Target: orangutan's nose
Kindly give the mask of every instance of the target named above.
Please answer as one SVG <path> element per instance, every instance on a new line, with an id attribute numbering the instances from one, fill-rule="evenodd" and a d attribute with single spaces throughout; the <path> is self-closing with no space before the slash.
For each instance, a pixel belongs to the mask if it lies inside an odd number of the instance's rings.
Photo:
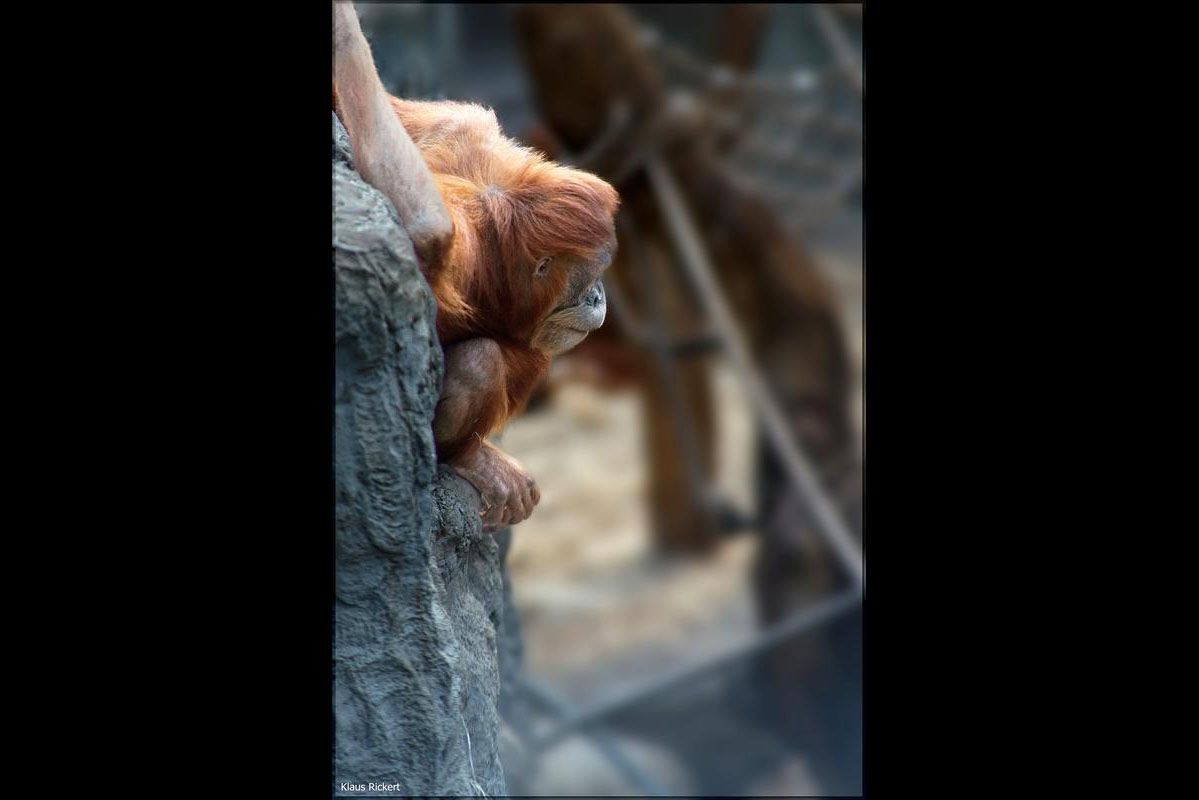
<path id="1" fill-rule="evenodd" d="M 597 279 L 588 292 L 583 302 L 588 306 L 595 307 L 605 302 L 605 291 L 601 280 Z"/>

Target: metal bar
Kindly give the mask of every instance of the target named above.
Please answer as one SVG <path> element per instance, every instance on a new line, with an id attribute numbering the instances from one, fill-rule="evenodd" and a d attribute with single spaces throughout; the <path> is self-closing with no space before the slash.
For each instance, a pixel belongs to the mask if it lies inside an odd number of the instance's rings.
<path id="1" fill-rule="evenodd" d="M 706 511 L 712 511 L 720 504 L 703 469 L 701 454 L 696 442 L 696 421 L 683 397 L 679 373 L 674 362 L 659 292 L 660 275 L 655 267 L 648 263 L 644 243 L 636 226 L 625 212 L 617 216 L 617 227 L 630 247 L 634 274 L 641 276 L 641 291 L 647 307 L 647 325 L 648 342 L 659 386 L 672 413 L 670 421 L 681 447 L 688 488 L 695 502 Z"/>
<path id="2" fill-rule="evenodd" d="M 610 735 L 600 729 L 593 728 L 585 733 L 600 751 L 621 772 L 641 791 L 650 796 L 665 796 L 670 793 L 657 781 L 626 756 Z M 524 676 L 519 683 L 527 696 L 559 720 L 571 717 L 574 713 L 573 707 L 552 690 Z"/>
<path id="3" fill-rule="evenodd" d="M 612 149 L 629 130 L 633 119 L 631 109 L 622 101 L 617 101 L 607 109 L 604 125 L 599 134 L 592 139 L 583 152 L 573 159 L 573 165 L 581 169 L 594 169 L 595 164 L 610 154 Z"/>
<path id="4" fill-rule="evenodd" d="M 705 355 L 719 350 L 723 344 L 718 336 L 709 332 L 679 336 L 670 341 L 668 347 L 671 354 L 677 358 L 684 358 L 696 355 Z"/>
<path id="5" fill-rule="evenodd" d="M 814 95 L 817 91 L 830 83 L 833 77 L 831 73 L 817 74 L 812 79 L 803 81 L 790 77 L 763 76 L 702 64 L 682 48 L 663 40 L 654 29 L 643 28 L 642 33 L 643 44 L 670 66 L 687 73 L 694 80 L 706 87 L 720 89 L 733 89 L 740 92 L 761 95 L 781 95 L 801 98 Z"/>
<path id="6" fill-rule="evenodd" d="M 723 297 L 701 239 L 692 222 L 674 178 L 657 154 L 646 159 L 645 167 L 673 239 L 680 254 L 680 260 L 716 327 L 725 339 L 726 350 L 759 414 L 764 431 L 792 480 L 807 500 L 817 525 L 846 570 L 864 590 L 864 561 L 861 549 L 820 485 L 815 472 L 793 438 L 788 422 L 753 363 L 735 320 Z"/>
<path id="7" fill-rule="evenodd" d="M 808 7 L 813 14 L 822 34 L 832 49 L 840 67 L 859 93 L 863 91 L 863 83 L 862 66 L 852 46 L 837 22 L 828 9 L 820 5 L 812 5 Z"/>
<path id="8" fill-rule="evenodd" d="M 811 629 L 856 607 L 862 602 L 863 596 L 857 587 L 801 610 L 743 643 L 705 660 L 669 671 L 636 687 L 616 693 L 611 697 L 581 711 L 576 711 L 563 719 L 548 732 L 534 740 L 534 749 L 546 748 L 569 732 L 585 728 L 652 696 L 668 690 L 680 684 L 693 681 L 706 673 L 713 672 Z"/>
<path id="9" fill-rule="evenodd" d="M 615 320 L 616 324 L 627 337 L 641 347 L 648 347 L 649 336 L 647 324 L 636 313 L 616 280 L 607 280 L 605 284 L 605 291 L 611 317 Z"/>

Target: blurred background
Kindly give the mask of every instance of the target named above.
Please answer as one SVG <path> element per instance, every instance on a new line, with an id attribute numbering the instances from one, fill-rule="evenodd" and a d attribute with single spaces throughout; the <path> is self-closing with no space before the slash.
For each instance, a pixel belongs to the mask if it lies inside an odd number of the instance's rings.
<path id="1" fill-rule="evenodd" d="M 356 5 L 386 88 L 399 97 L 473 101 L 493 108 L 506 135 L 610 180 L 622 196 L 618 257 L 608 275 L 609 317 L 603 328 L 558 362 L 526 412 L 506 429 L 501 443 L 537 477 L 543 497 L 535 514 L 505 537 L 511 590 L 522 632 L 521 680 L 503 688 L 505 770 L 512 795 L 658 794 L 853 795 L 862 793 L 861 511 L 864 395 L 861 5 L 496 5 L 371 3 Z"/>

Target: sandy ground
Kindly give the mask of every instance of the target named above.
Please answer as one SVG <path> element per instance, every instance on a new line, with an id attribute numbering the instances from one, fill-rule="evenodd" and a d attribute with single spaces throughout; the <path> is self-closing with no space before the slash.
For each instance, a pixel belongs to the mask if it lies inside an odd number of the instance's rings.
<path id="1" fill-rule="evenodd" d="M 586 692 L 586 677 L 598 669 L 613 681 L 622 679 L 624 656 L 636 650 L 635 665 L 650 660 L 684 661 L 741 637 L 754 628 L 746 573 L 756 546 L 751 536 L 729 540 L 710 560 L 664 559 L 652 552 L 645 495 L 646 467 L 641 447 L 643 422 L 640 396 L 635 392 L 604 393 L 583 384 L 564 386 L 545 407 L 514 420 L 503 436 L 503 447 L 526 464 L 541 486 L 542 500 L 533 516 L 516 528 L 509 557 L 516 600 L 522 615 L 529 668 L 575 693 Z M 719 367 L 713 380 L 718 410 L 718 484 L 738 507 L 751 508 L 752 422 L 744 393 L 730 368 Z M 856 263 L 837 251 L 817 254 L 843 302 L 847 333 L 859 364 L 864 345 L 861 317 L 861 270 Z M 632 665 L 633 676 L 643 671 Z"/>
<path id="2" fill-rule="evenodd" d="M 755 622 L 749 574 L 758 542 L 748 535 L 731 538 L 708 559 L 666 558 L 652 550 L 646 500 L 646 466 L 641 446 L 644 423 L 637 391 L 601 392 L 585 384 L 564 385 L 545 406 L 511 422 L 501 443 L 536 476 L 543 496 L 533 516 L 513 530 L 510 563 L 514 596 L 522 619 L 528 673 L 576 706 L 589 705 L 673 667 L 693 662 L 754 636 Z M 752 508 L 753 422 L 745 394 L 730 367 L 718 367 L 712 380 L 717 404 L 717 483 L 736 505 L 748 510 Z M 638 794 L 638 788 L 625 782 L 590 741 L 574 735 L 540 759 L 540 773 L 527 789 L 534 794 Z M 842 303 L 846 337 L 859 366 L 864 354 L 861 250 L 843 247 L 818 249 L 814 253 Z M 697 777 L 680 763 L 680 752 L 625 734 L 616 735 L 621 749 L 672 794 L 692 794 Z M 821 791 L 801 753 L 785 753 L 748 773 L 755 778 L 741 787 L 757 795 L 819 795 Z M 723 758 L 746 761 L 734 752 L 761 753 L 778 746 L 755 730 L 717 716 L 716 726 L 731 729 Z M 858 409 L 864 400 L 857 386 Z"/>
<path id="3" fill-rule="evenodd" d="M 588 705 L 620 689 L 637 685 L 664 669 L 689 663 L 748 639 L 756 630 L 749 575 L 757 541 L 750 535 L 732 538 L 708 559 L 666 558 L 652 551 L 645 494 L 646 470 L 642 449 L 641 399 L 636 392 L 603 393 L 584 384 L 564 386 L 545 406 L 512 422 L 502 438 L 503 447 L 526 465 L 539 482 L 543 498 L 532 517 L 515 528 L 509 560 L 516 603 L 521 615 L 528 672 L 575 704 Z M 730 368 L 720 367 L 713 378 L 718 411 L 718 483 L 738 507 L 752 508 L 752 420 L 744 393 Z M 847 336 L 859 364 L 863 353 L 860 256 L 851 251 L 816 252 L 843 304 Z M 801 762 L 793 759 L 762 779 L 763 794 L 810 793 L 815 790 Z"/>
<path id="4" fill-rule="evenodd" d="M 645 662 L 685 661 L 754 626 L 747 593 L 747 570 L 756 544 L 749 536 L 728 541 L 710 560 L 660 558 L 651 548 L 645 493 L 646 470 L 641 453 L 642 419 L 639 397 L 635 393 L 605 394 L 578 384 L 557 393 L 548 409 L 513 423 L 503 440 L 504 447 L 524 463 L 540 482 L 543 497 L 534 515 L 515 529 L 509 560 L 516 600 L 523 618 L 528 666 L 580 700 L 592 694 L 586 688 L 600 672 L 605 686 L 643 676 Z M 740 506 L 749 507 L 749 421 L 732 376 L 722 372 L 716 382 L 721 403 L 724 482 Z"/>

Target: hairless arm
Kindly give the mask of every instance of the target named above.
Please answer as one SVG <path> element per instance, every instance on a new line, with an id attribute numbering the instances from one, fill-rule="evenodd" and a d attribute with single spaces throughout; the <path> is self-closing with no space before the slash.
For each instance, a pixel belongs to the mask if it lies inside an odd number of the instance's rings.
<path id="1" fill-rule="evenodd" d="M 453 224 L 423 157 L 398 119 L 377 73 L 369 47 L 351 2 L 334 2 L 333 7 L 333 84 L 339 115 L 349 134 L 356 168 L 365 181 L 380 191 L 392 202 L 412 241 L 427 275 L 439 264 L 452 238 Z"/>
<path id="2" fill-rule="evenodd" d="M 333 3 L 333 90 L 335 107 L 349 135 L 355 166 L 363 179 L 390 199 L 412 240 L 426 276 L 431 278 L 440 268 L 453 239 L 454 225 L 424 158 L 397 115 L 407 112 L 415 131 L 428 121 L 431 104 L 393 103 L 379 79 L 369 47 L 351 2 Z M 509 416 L 510 360 L 519 377 L 538 367 L 541 362 L 506 358 L 498 342 L 478 337 L 445 347 L 444 383 L 433 423 L 440 458 L 479 490 L 482 501 L 481 517 L 486 524 L 516 524 L 529 516 L 540 499 L 539 489 L 520 463 L 484 439 Z M 499 134 L 493 115 L 475 121 L 475 125 L 490 125 Z M 465 112 L 458 104 L 446 104 L 446 110 L 457 116 Z"/>

